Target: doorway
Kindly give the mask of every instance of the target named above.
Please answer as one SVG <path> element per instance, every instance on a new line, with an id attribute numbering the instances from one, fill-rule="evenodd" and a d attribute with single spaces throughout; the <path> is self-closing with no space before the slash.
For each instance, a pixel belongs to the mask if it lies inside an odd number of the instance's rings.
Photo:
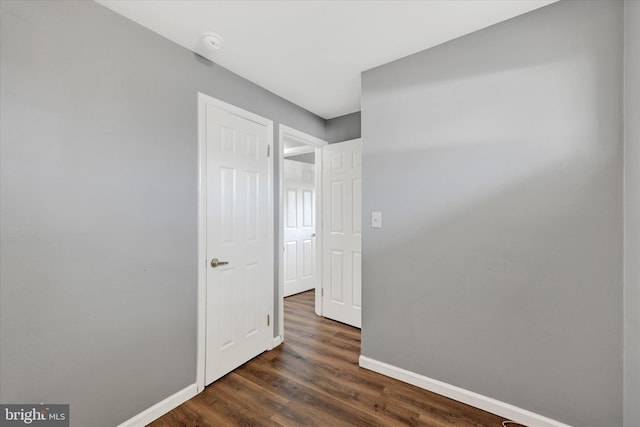
<path id="1" fill-rule="evenodd" d="M 284 125 L 279 125 L 280 203 L 279 228 L 277 249 L 279 256 L 278 281 L 278 314 L 279 338 L 284 339 L 284 297 L 310 289 L 316 289 L 315 313 L 322 316 L 321 279 L 321 255 L 322 239 L 318 226 L 322 220 L 322 213 L 320 199 L 322 180 L 322 147 L 328 145 L 325 141 Z"/>

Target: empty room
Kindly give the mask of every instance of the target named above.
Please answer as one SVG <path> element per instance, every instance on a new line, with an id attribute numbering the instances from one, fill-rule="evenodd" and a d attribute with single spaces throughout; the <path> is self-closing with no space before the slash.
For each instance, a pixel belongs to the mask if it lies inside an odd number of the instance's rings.
<path id="1" fill-rule="evenodd" d="M 289 0 L 0 0 L 0 426 L 118 427 L 229 426 L 313 426 L 640 427 L 640 0 Z"/>

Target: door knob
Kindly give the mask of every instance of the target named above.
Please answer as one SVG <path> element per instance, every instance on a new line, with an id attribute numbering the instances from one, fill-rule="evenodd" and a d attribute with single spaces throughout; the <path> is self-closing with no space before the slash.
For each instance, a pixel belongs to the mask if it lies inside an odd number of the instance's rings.
<path id="1" fill-rule="evenodd" d="M 226 265 L 229 263 L 225 261 L 220 261 L 216 258 L 213 258 L 211 261 L 211 267 L 215 268 L 222 265 Z"/>

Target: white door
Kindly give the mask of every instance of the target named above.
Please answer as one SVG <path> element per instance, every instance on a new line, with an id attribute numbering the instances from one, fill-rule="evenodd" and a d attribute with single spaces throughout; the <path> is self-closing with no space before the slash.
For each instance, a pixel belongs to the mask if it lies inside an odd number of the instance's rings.
<path id="1" fill-rule="evenodd" d="M 323 148 L 323 180 L 322 184 L 323 236 L 322 276 L 323 298 L 322 312 L 324 316 L 357 327 L 361 327 L 361 290 L 362 286 L 361 273 L 361 139 L 328 145 Z"/>
<path id="2" fill-rule="evenodd" d="M 312 289 L 316 287 L 315 256 L 315 169 L 315 165 L 284 159 L 284 166 L 284 297 Z"/>
<path id="3" fill-rule="evenodd" d="M 206 158 L 206 260 L 206 283 L 205 384 L 209 384 L 269 348 L 273 338 L 273 331 L 269 321 L 272 316 L 274 294 L 273 221 L 273 205 L 271 193 L 271 173 L 269 153 L 272 130 L 272 122 L 206 96 L 201 96 L 204 110 L 204 126 L 201 130 L 205 143 L 203 154 Z"/>

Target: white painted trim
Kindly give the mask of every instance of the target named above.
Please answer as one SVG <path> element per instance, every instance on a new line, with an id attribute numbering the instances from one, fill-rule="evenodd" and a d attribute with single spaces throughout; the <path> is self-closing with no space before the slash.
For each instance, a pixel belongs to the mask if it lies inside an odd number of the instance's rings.
<path id="1" fill-rule="evenodd" d="M 362 139 L 362 137 L 357 137 L 359 138 L 355 138 L 348 140 L 341 141 L 332 143 L 331 145 L 336 144 L 344 143 L 348 143 L 356 141 L 361 141 Z"/>
<path id="2" fill-rule="evenodd" d="M 207 180 L 206 173 L 206 126 L 205 105 L 212 105 L 230 113 L 264 126 L 267 128 L 267 143 L 273 152 L 274 131 L 273 121 L 199 92 L 198 97 L 198 196 L 197 240 L 197 339 L 196 362 L 196 384 L 198 393 L 204 390 L 206 384 L 205 372 L 206 356 L 205 352 L 206 346 L 206 268 L 207 264 L 206 253 L 206 197 L 207 191 L 206 184 Z M 274 174 L 273 170 L 275 155 L 268 164 L 268 224 L 274 224 Z M 273 227 L 268 227 L 269 251 L 268 256 L 272 261 L 272 266 L 275 260 L 274 253 L 274 232 Z M 270 315 L 274 317 L 274 303 L 275 287 L 267 309 Z M 269 337 L 269 341 L 265 343 L 265 350 L 269 350 L 273 340 Z M 273 270 L 270 268 L 270 275 L 273 276 Z"/>
<path id="3" fill-rule="evenodd" d="M 275 186 L 274 167 L 276 159 L 274 141 L 274 130 L 273 121 L 264 118 L 260 118 L 268 123 L 266 124 L 268 135 L 268 139 L 267 143 L 269 147 L 270 157 L 268 164 L 268 186 L 269 190 L 268 201 L 268 233 L 269 247 L 268 256 L 270 260 L 271 268 L 269 271 L 269 277 L 275 277 L 275 247 L 275 231 L 273 226 L 275 219 Z M 269 299 L 268 312 L 271 319 L 275 319 L 275 310 L 274 301 L 276 293 L 276 284 L 272 282 L 272 291 Z M 272 349 L 273 338 L 269 338 L 266 344 L 266 350 Z M 271 331 L 271 337 L 273 337 L 275 330 L 275 322 L 272 322 Z"/>
<path id="4" fill-rule="evenodd" d="M 278 257 L 277 285 L 278 291 L 278 300 L 277 315 L 279 327 L 278 330 L 278 336 L 284 338 L 284 222 L 283 217 L 284 199 L 283 195 L 284 187 L 283 181 L 284 177 L 284 147 L 283 126 L 281 123 L 278 129 L 278 176 L 279 198 L 278 202 L 279 210 L 277 243 Z"/>
<path id="5" fill-rule="evenodd" d="M 283 343 L 283 336 L 281 335 L 279 335 L 275 337 L 274 336 L 271 348 L 268 350 L 271 350 L 276 347 Z"/>
<path id="6" fill-rule="evenodd" d="M 204 94 L 198 92 L 198 194 L 197 207 L 198 213 L 197 226 L 197 329 L 196 374 L 196 381 L 198 392 L 204 391 L 205 386 L 206 338 L 206 182 L 207 178 L 206 173 L 206 136 L 204 123 L 206 123 L 205 106 L 206 99 Z"/>
<path id="7" fill-rule="evenodd" d="M 279 336 L 284 340 L 284 303 L 283 299 L 284 291 L 284 259 L 283 255 L 284 241 L 284 226 L 283 221 L 284 199 L 283 195 L 284 163 L 284 139 L 289 138 L 313 147 L 315 151 L 315 162 L 316 218 L 316 293 L 315 310 L 318 315 L 322 314 L 321 307 L 322 301 L 320 295 L 322 282 L 320 265 L 322 242 L 320 229 L 322 214 L 319 201 L 321 199 L 322 147 L 329 144 L 321 139 L 310 135 L 285 125 L 279 124 L 279 151 L 278 161 L 279 167 L 278 181 L 279 187 L 279 203 L 278 236 L 279 263 L 278 268 L 278 302 Z"/>
<path id="8" fill-rule="evenodd" d="M 315 295 L 315 313 L 319 316 L 323 315 L 322 281 L 323 283 L 322 272 L 323 235 L 323 214 L 322 210 L 323 190 L 322 184 L 323 164 L 323 152 L 322 147 L 316 147 L 315 154 L 315 179 L 316 201 L 316 267 L 317 273 Z M 323 144 L 328 146 L 328 143 Z"/>
<path id="9" fill-rule="evenodd" d="M 154 405 L 119 425 L 118 427 L 140 427 L 145 426 L 198 394 L 198 387 L 196 383 L 194 383 L 179 391 Z"/>
<path id="10" fill-rule="evenodd" d="M 310 153 L 315 151 L 315 147 L 306 145 L 304 146 L 300 146 L 288 148 L 284 148 L 284 155 L 287 156 L 298 155 L 303 154 Z"/>
<path id="11" fill-rule="evenodd" d="M 359 359 L 360 367 L 385 375 L 455 400 L 475 407 L 530 427 L 571 427 L 571 426 L 501 401 L 431 378 L 361 355 Z"/>

